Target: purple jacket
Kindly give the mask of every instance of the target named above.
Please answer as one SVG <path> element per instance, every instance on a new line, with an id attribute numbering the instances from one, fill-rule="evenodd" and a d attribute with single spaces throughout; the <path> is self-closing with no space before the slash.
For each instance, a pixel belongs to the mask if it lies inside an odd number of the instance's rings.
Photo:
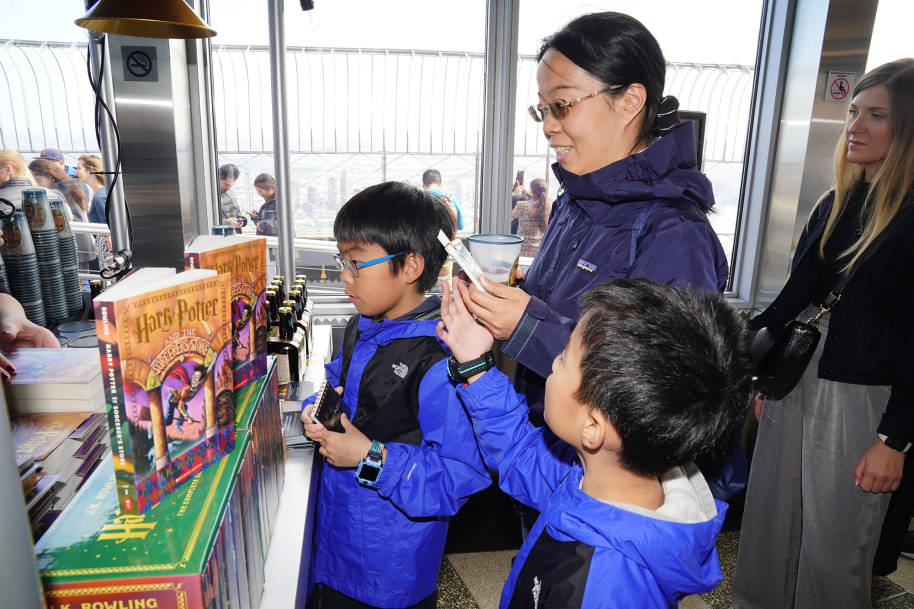
<path id="1" fill-rule="evenodd" d="M 545 377 L 550 373 L 553 359 L 563 349 L 579 315 L 577 297 L 585 291 L 612 279 L 642 277 L 673 285 L 687 285 L 721 292 L 726 286 L 728 267 L 724 251 L 706 216 L 714 202 L 710 181 L 697 170 L 693 128 L 682 124 L 641 152 L 586 175 L 575 175 L 554 164 L 553 170 L 565 190 L 556 202 L 542 244 L 524 280 L 524 289 L 532 297 L 517 327 L 502 348 L 505 355 L 519 362 L 515 388 L 526 395 L 532 411 L 542 412 Z"/>

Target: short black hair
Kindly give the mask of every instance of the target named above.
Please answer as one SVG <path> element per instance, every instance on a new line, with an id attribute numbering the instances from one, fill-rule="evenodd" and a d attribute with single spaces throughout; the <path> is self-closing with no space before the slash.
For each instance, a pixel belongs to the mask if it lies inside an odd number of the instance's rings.
<path id="1" fill-rule="evenodd" d="M 390 254 L 402 252 L 415 253 L 423 257 L 426 266 L 416 286 L 420 292 L 425 292 L 435 285 L 439 271 L 447 255 L 437 238 L 438 231 L 443 230 L 451 240 L 455 232 L 454 220 L 448 209 L 438 200 L 420 189 L 402 182 L 385 182 L 362 190 L 347 201 L 338 212 L 334 224 L 334 237 L 339 242 L 377 244 Z M 403 267 L 404 257 L 399 255 L 389 261 L 393 273 L 398 274 Z"/>
<path id="2" fill-rule="evenodd" d="M 717 457 L 728 447 L 743 420 L 751 386 L 747 339 L 742 319 L 719 293 L 667 286 L 647 279 L 624 279 L 603 284 L 583 294 L 580 299 L 583 314 L 579 323 L 582 346 L 581 384 L 575 397 L 582 403 L 601 410 L 615 428 L 622 441 L 621 466 L 640 475 L 659 475 L 672 467 L 705 457 Z"/>
<path id="3" fill-rule="evenodd" d="M 237 180 L 240 174 L 240 172 L 237 166 L 233 164 L 225 164 L 220 167 L 219 174 L 219 179 L 226 179 L 231 178 Z"/>
<path id="4" fill-rule="evenodd" d="M 641 130 L 641 139 L 648 139 L 653 129 L 664 90 L 666 70 L 665 60 L 657 40 L 643 24 L 629 15 L 615 12 L 601 12 L 583 15 L 571 21 L 560 30 L 544 40 L 537 57 L 539 62 L 549 49 L 554 49 L 607 86 L 639 83 L 644 86 L 647 93 Z"/>
<path id="5" fill-rule="evenodd" d="M 436 184 L 442 184 L 442 178 L 441 174 L 438 170 L 434 169 L 428 169 L 423 173 L 422 178 L 423 185 L 427 187 Z"/>

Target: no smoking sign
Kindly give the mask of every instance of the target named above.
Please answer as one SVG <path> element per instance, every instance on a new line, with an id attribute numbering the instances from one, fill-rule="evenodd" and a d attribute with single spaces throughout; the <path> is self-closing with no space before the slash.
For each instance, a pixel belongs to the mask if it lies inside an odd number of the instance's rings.
<path id="1" fill-rule="evenodd" d="M 833 72 L 829 71 L 825 91 L 825 101 L 829 101 L 845 103 L 849 102 L 855 78 L 855 72 Z"/>

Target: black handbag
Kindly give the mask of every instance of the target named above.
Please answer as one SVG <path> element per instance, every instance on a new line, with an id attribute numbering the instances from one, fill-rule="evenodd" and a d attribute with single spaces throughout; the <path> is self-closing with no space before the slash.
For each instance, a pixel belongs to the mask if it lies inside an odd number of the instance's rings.
<path id="1" fill-rule="evenodd" d="M 783 399 L 800 381 L 818 345 L 821 333 L 818 328 L 818 323 L 821 316 L 839 302 L 841 294 L 856 270 L 868 258 L 873 254 L 889 232 L 885 229 L 872 243 L 854 266 L 840 275 L 836 284 L 827 296 L 818 313 L 805 322 L 793 320 L 778 328 L 761 328 L 751 340 L 750 355 L 754 365 L 753 380 L 753 391 L 761 392 L 771 399 Z"/>
<path id="2" fill-rule="evenodd" d="M 751 356 L 754 363 L 753 390 L 764 393 L 770 399 L 782 399 L 794 388 L 802 377 L 815 351 L 820 339 L 820 332 L 817 326 L 818 319 L 827 309 L 823 308 L 818 315 L 805 322 L 794 319 L 775 332 L 766 327 L 759 330 L 754 336 L 751 346 Z"/>

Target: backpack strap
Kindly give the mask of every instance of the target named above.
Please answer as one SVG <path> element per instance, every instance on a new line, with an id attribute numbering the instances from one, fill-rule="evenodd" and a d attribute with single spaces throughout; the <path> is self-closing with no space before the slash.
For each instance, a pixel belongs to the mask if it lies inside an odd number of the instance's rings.
<path id="1" fill-rule="evenodd" d="M 645 225 L 648 218 L 656 206 L 659 201 L 653 201 L 643 208 L 636 219 L 632 227 L 629 256 L 629 262 L 625 277 L 630 277 L 634 266 L 637 250 L 637 242 L 638 238 L 643 231 Z"/>
<path id="2" fill-rule="evenodd" d="M 345 387 L 345 383 L 352 355 L 360 334 L 358 324 L 360 315 L 356 314 L 350 318 L 344 331 L 343 343 L 341 349 L 341 371 L 339 379 L 340 385 Z"/>

